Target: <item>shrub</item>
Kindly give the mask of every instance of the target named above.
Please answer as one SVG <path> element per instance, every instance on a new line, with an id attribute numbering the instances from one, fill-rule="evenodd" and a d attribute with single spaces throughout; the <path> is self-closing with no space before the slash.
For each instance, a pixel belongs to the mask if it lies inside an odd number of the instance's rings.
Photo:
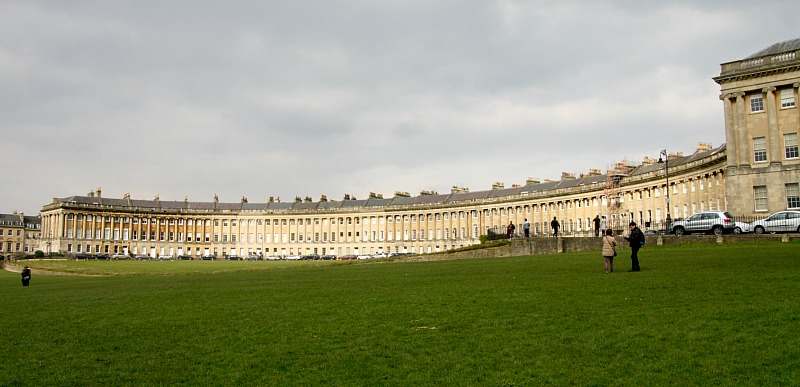
<path id="1" fill-rule="evenodd" d="M 40 250 L 36 250 L 34 254 L 34 257 L 37 258 L 43 258 L 45 256 L 44 252 Z"/>

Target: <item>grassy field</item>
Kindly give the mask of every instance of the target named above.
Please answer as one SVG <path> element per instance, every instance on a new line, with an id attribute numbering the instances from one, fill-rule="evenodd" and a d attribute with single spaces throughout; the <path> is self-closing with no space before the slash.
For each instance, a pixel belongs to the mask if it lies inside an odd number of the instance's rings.
<path id="1" fill-rule="evenodd" d="M 100 277 L 36 275 L 31 288 L 21 289 L 18 274 L 0 272 L 2 334 L 0 338 L 0 385 L 239 384 L 308 385 L 568 385 L 797 385 L 800 378 L 800 244 L 776 244 L 646 248 L 641 252 L 643 272 L 627 273 L 629 262 L 621 256 L 617 273 L 605 275 L 597 253 L 515 258 L 414 263 L 182 262 L 71 262 L 33 263 L 64 271 L 112 275 Z"/>

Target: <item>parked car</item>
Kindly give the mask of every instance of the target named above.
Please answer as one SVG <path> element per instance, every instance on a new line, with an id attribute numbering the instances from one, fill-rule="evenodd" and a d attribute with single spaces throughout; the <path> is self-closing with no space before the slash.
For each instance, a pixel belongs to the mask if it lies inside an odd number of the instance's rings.
<path id="1" fill-rule="evenodd" d="M 320 258 L 320 256 L 315 254 L 311 254 L 309 255 L 305 255 L 301 257 L 301 260 L 319 260 Z"/>
<path id="2" fill-rule="evenodd" d="M 193 259 L 192 256 L 188 255 L 179 255 L 178 258 L 180 260 L 191 260 Z"/>
<path id="3" fill-rule="evenodd" d="M 109 260 L 110 258 L 111 257 L 107 254 L 96 254 L 95 256 L 94 254 L 94 259 L 101 260 Z"/>
<path id="4" fill-rule="evenodd" d="M 373 258 L 373 256 L 369 255 L 358 255 L 357 258 L 359 260 L 364 260 Z"/>
<path id="5" fill-rule="evenodd" d="M 281 258 L 277 256 L 267 256 L 263 259 L 268 260 L 278 260 Z"/>
<path id="6" fill-rule="evenodd" d="M 300 260 L 301 258 L 301 256 L 297 255 L 291 255 L 284 258 L 287 260 Z"/>
<path id="7" fill-rule="evenodd" d="M 735 234 L 751 233 L 753 230 L 752 225 L 749 223 L 736 221 L 735 226 L 733 232 Z"/>
<path id="8" fill-rule="evenodd" d="M 716 235 L 721 235 L 725 233 L 734 233 L 735 223 L 731 214 L 727 212 L 715 211 L 708 211 L 695 214 L 684 220 L 677 220 L 672 223 L 671 232 L 677 235 L 681 235 L 700 232 L 705 233 L 712 233 Z"/>
<path id="9" fill-rule="evenodd" d="M 114 260 L 126 260 L 130 258 L 127 254 L 114 254 L 111 258 Z"/>
<path id="10" fill-rule="evenodd" d="M 357 259 L 357 256 L 353 255 L 345 255 L 337 257 L 337 260 L 353 260 Z"/>
<path id="11" fill-rule="evenodd" d="M 320 258 L 323 260 L 336 260 L 336 256 L 334 255 L 324 255 Z"/>
<path id="12" fill-rule="evenodd" d="M 227 260 L 240 260 L 240 257 L 238 255 L 234 254 L 230 255 L 228 255 L 224 258 Z"/>
<path id="13" fill-rule="evenodd" d="M 136 255 L 135 254 L 134 259 L 139 260 L 146 260 L 150 259 L 150 257 L 146 255 Z"/>
<path id="14" fill-rule="evenodd" d="M 157 258 L 160 260 L 172 260 L 173 258 L 173 256 L 171 255 L 161 255 Z"/>
<path id="15" fill-rule="evenodd" d="M 800 211 L 781 211 L 775 213 L 764 219 L 758 220 L 752 223 L 753 231 L 757 234 L 762 234 L 766 232 L 796 232 L 800 233 Z"/>
<path id="16" fill-rule="evenodd" d="M 202 260 L 214 260 L 216 259 L 216 255 L 210 254 L 206 254 L 201 257 Z"/>
<path id="17" fill-rule="evenodd" d="M 259 259 L 258 255 L 250 254 L 244 258 L 244 260 L 253 261 L 259 260 Z"/>

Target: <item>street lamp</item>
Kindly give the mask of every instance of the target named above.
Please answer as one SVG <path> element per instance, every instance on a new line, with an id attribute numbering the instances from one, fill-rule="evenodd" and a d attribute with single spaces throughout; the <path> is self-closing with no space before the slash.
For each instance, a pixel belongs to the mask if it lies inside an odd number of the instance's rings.
<path id="1" fill-rule="evenodd" d="M 658 163 L 663 163 L 664 167 L 666 182 L 666 229 L 668 232 L 671 222 L 671 214 L 670 209 L 671 205 L 670 200 L 669 172 L 668 167 L 668 154 L 666 149 L 660 151 Z"/>

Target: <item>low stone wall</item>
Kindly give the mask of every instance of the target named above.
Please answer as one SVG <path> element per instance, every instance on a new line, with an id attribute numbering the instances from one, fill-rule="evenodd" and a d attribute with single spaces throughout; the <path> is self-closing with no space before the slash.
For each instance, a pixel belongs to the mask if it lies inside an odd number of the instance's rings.
<path id="1" fill-rule="evenodd" d="M 508 245 L 463 251 L 455 251 L 414 257 L 410 260 L 425 260 L 504 257 L 538 255 L 548 255 L 571 252 L 600 251 L 602 246 L 600 237 L 569 237 L 565 238 L 545 238 L 513 239 Z M 773 243 L 790 242 L 794 240 L 800 240 L 800 234 L 784 234 L 782 235 L 725 235 L 721 236 L 707 235 L 699 235 L 677 236 L 672 235 L 656 236 L 647 236 L 647 246 L 673 246 L 696 244 L 707 244 L 711 245 L 737 243 Z M 627 242 L 620 236 L 616 237 L 618 245 L 624 248 L 628 246 Z"/>

